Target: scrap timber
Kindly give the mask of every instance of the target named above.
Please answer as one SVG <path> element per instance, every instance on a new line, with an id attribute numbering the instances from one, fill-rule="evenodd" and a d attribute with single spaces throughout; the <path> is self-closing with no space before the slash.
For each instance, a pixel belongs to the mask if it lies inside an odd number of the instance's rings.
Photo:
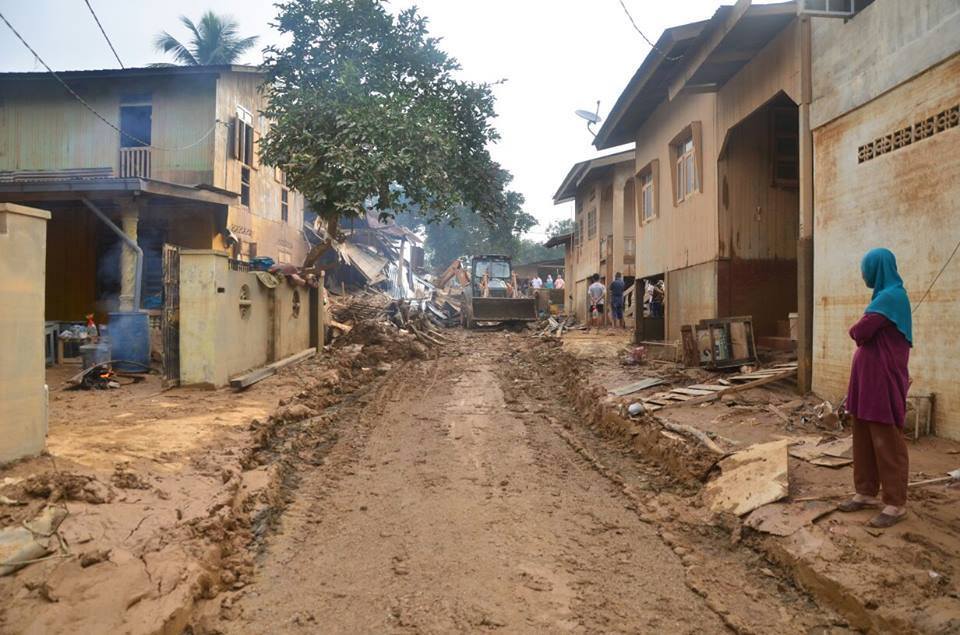
<path id="1" fill-rule="evenodd" d="M 653 412 L 671 407 L 701 404 L 718 399 L 724 395 L 751 389 L 779 381 L 795 377 L 798 367 L 796 362 L 775 365 L 769 368 L 743 373 L 720 379 L 715 383 L 692 385 L 654 394 L 641 400 L 646 412 Z"/>

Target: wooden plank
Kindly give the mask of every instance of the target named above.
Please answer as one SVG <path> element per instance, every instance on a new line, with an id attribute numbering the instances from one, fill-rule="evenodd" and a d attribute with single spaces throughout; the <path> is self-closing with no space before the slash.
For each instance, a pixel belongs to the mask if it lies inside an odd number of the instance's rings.
<path id="1" fill-rule="evenodd" d="M 716 391 L 704 390 L 699 390 L 691 388 L 676 388 L 672 391 L 683 395 L 695 396 L 693 397 L 708 395 L 712 394 Z"/>
<path id="2" fill-rule="evenodd" d="M 316 348 L 310 348 L 240 376 L 235 377 L 230 380 L 230 386 L 235 389 L 241 390 L 262 380 L 274 374 L 279 370 L 285 367 L 310 357 L 316 354 Z"/>
<path id="3" fill-rule="evenodd" d="M 696 384 L 692 385 L 686 387 L 690 389 L 700 390 L 704 390 L 714 392 L 724 390 L 729 387 L 721 384 Z"/>
<path id="4" fill-rule="evenodd" d="M 773 376 L 761 378 L 754 381 L 733 386 L 723 391 L 714 392 L 712 394 L 699 397 L 688 398 L 684 403 L 675 405 L 694 405 L 711 401 L 720 398 L 721 396 L 747 390 L 792 377 L 796 375 L 796 371 L 791 370 Z M 664 406 L 665 408 L 671 406 Z"/>
<path id="5" fill-rule="evenodd" d="M 655 386 L 665 383 L 664 380 L 660 378 L 645 378 L 645 379 L 614 389 L 609 390 L 609 392 L 616 396 L 624 396 Z"/>

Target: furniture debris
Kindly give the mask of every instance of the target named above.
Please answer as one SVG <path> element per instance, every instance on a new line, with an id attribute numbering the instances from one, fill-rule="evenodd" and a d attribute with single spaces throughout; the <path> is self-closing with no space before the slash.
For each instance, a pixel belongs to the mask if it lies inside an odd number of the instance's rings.
<path id="1" fill-rule="evenodd" d="M 741 516 L 757 508 L 784 498 L 788 493 L 788 448 L 790 440 L 784 439 L 766 443 L 756 444 L 726 457 L 718 463 L 721 472 L 720 476 L 707 483 L 703 491 L 704 499 L 708 507 L 715 512 L 728 512 Z"/>
<path id="2" fill-rule="evenodd" d="M 803 460 L 815 465 L 834 468 L 852 464 L 852 437 L 850 436 L 834 439 L 826 443 L 821 443 L 821 437 L 817 436 L 799 437 L 792 441 L 789 452 L 790 456 Z"/>
<path id="3" fill-rule="evenodd" d="M 741 373 L 725 379 L 720 379 L 715 383 L 690 385 L 651 395 L 643 400 L 643 405 L 648 412 L 653 412 L 665 408 L 686 405 L 695 405 L 715 400 L 724 395 L 747 390 L 794 377 L 797 372 L 797 363 L 776 364 L 768 369 L 762 369 L 749 373 Z"/>
<path id="4" fill-rule="evenodd" d="M 701 320 L 694 329 L 696 347 L 700 366 L 713 369 L 733 368 L 756 362 L 757 357 L 751 316 L 743 316 L 715 319 Z"/>
<path id="5" fill-rule="evenodd" d="M 918 440 L 922 436 L 930 436 L 932 429 L 932 416 L 934 404 L 934 394 L 909 394 L 907 397 L 907 413 L 906 417 L 908 425 L 912 417 L 912 433 L 914 440 Z"/>

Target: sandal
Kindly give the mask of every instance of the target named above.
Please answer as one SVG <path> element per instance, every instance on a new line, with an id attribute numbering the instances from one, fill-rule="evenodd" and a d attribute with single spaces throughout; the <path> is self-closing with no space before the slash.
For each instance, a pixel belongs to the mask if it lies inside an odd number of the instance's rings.
<path id="1" fill-rule="evenodd" d="M 875 508 L 879 506 L 879 504 L 866 501 L 859 501 L 851 499 L 843 502 L 838 505 L 837 508 L 840 512 L 849 513 L 859 511 L 870 508 Z"/>
<path id="2" fill-rule="evenodd" d="M 868 522 L 868 526 L 883 529 L 889 528 L 897 524 L 906 516 L 906 511 L 898 515 L 890 515 L 882 512 Z"/>

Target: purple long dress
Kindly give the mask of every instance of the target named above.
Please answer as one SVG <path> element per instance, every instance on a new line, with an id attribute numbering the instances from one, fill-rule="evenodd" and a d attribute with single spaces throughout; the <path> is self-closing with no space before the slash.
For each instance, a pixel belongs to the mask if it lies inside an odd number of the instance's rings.
<path id="1" fill-rule="evenodd" d="M 850 337 L 856 341 L 857 347 L 853 359 L 847 397 L 847 410 L 860 420 L 891 424 L 902 427 L 904 423 L 909 379 L 908 366 L 910 345 L 905 337 L 890 320 L 878 313 L 866 313 L 849 331 Z"/>

